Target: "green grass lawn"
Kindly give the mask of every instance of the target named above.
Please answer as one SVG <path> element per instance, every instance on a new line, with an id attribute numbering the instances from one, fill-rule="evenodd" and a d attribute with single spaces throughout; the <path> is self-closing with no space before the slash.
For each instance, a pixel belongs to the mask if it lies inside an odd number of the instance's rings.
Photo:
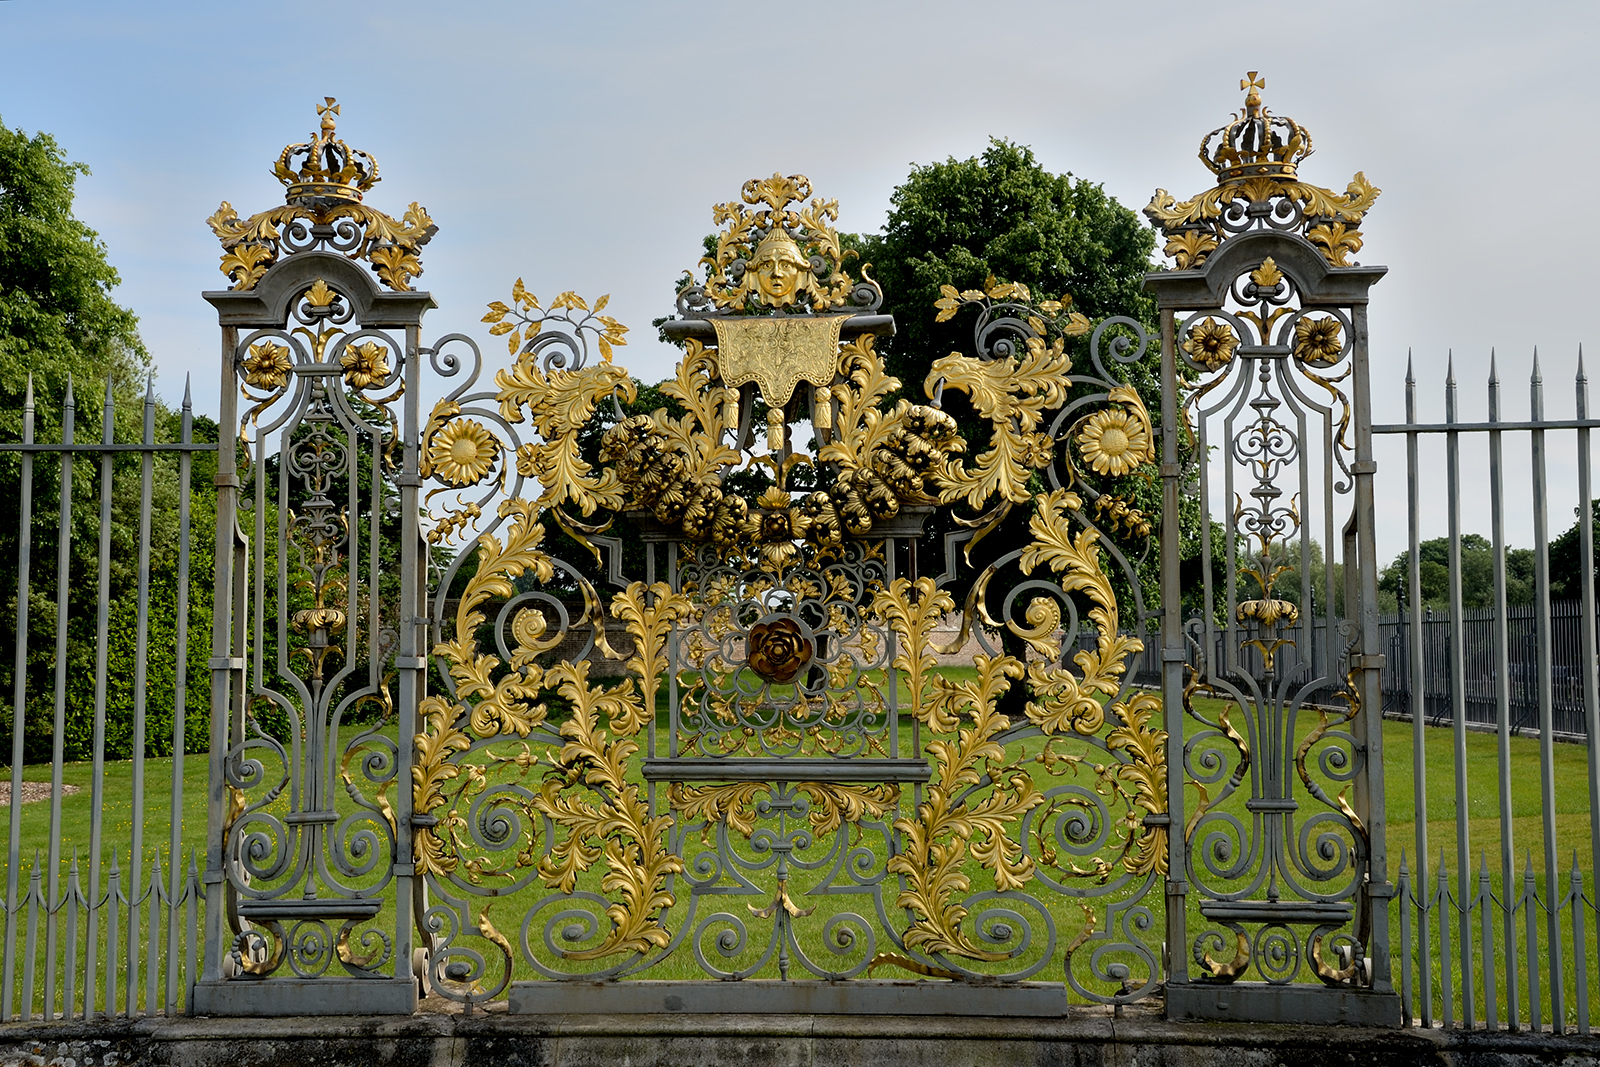
<path id="1" fill-rule="evenodd" d="M 777 888 L 770 870 L 746 875 L 748 893 L 703 899 L 697 925 L 713 909 L 736 917 L 746 928 L 745 948 L 724 956 L 716 935 L 737 925 L 724 921 L 701 933 L 701 950 L 714 965 L 732 970 L 755 965 L 758 976 L 777 976 L 778 958 L 759 961 L 771 923 L 750 913 L 770 904 Z M 1587 750 L 1574 744 L 1555 746 L 1555 841 L 1564 880 L 1576 854 L 1577 866 L 1592 897 Z M 1468 832 L 1474 868 L 1469 890 L 1475 893 L 1478 857 L 1487 856 L 1492 892 L 1504 899 L 1500 876 L 1500 830 L 1495 736 L 1467 734 Z M 1403 851 L 1415 879 L 1414 775 L 1410 723 L 1385 723 L 1384 732 L 1389 878 L 1395 880 Z M 1437 873 L 1441 848 L 1454 885 L 1457 880 L 1453 737 L 1448 729 L 1425 730 L 1430 876 Z M 1518 857 L 1531 855 L 1538 882 L 1543 883 L 1543 825 L 1536 742 L 1525 737 L 1512 740 L 1512 837 Z M 106 764 L 102 821 L 102 893 L 116 849 L 123 894 L 128 892 L 130 842 L 133 817 L 131 764 Z M 80 790 L 62 801 L 61 880 L 65 890 L 75 848 L 80 890 L 87 892 L 92 766 L 68 764 L 62 778 Z M 145 881 L 156 853 L 167 873 L 172 760 L 151 760 L 146 763 L 144 821 Z M 834 952 L 824 937 L 825 918 L 842 910 L 857 910 L 875 920 L 870 896 L 800 898 L 801 907 L 818 906 L 815 915 L 794 921 L 799 950 L 820 961 L 858 958 Z M 206 757 L 201 753 L 185 759 L 181 862 L 204 847 Z M 21 821 L 21 891 L 26 895 L 35 852 L 45 858 L 49 847 L 49 802 L 24 805 Z M 515 942 L 524 911 L 550 891 L 531 888 L 496 902 L 491 917 Z M 1062 935 L 1052 952 L 1059 959 L 1065 941 L 1083 929 L 1083 912 L 1069 899 L 1056 897 L 1047 903 Z M 654 978 L 705 976 L 686 942 L 673 955 L 645 973 Z M 42 1009 L 47 922 L 36 915 L 33 1003 Z M 1428 929 L 1435 1018 L 1444 1012 L 1439 976 L 1440 929 L 1436 919 Z M 1157 952 L 1162 939 L 1164 902 L 1158 885 L 1142 899 L 1155 921 L 1144 937 Z M 165 913 L 157 913 L 162 935 L 150 939 L 148 909 L 141 909 L 140 952 L 154 944 L 158 966 L 165 967 Z M 130 913 L 120 909 L 116 996 L 119 1004 L 126 999 L 125 939 Z M 59 1006 L 65 975 L 65 913 L 58 928 L 55 998 Z M 1414 920 L 1409 950 L 1415 986 L 1419 989 L 1424 958 Z M 106 919 L 99 929 L 97 1002 L 105 998 Z M 1398 917 L 1391 913 L 1394 981 L 1400 982 L 1403 958 Z M 687 934 L 683 899 L 663 916 L 668 927 Z M 1474 970 L 1476 1015 L 1482 1019 L 1485 977 L 1480 961 Z M 579 891 L 600 892 L 601 863 L 579 880 Z M 1496 944 L 1494 966 L 1502 1000 L 1506 973 L 1503 946 Z M 1570 929 L 1566 934 L 1566 986 L 1570 991 L 1575 981 Z M 1590 989 L 1600 992 L 1592 943 L 1585 956 Z M 1025 764 L 1041 788 L 1061 783 L 1033 763 Z M 79 917 L 75 950 L 81 973 L 87 931 Z M 1036 739 L 1016 744 L 1020 760 L 1036 755 L 1042 743 Z M 29 766 L 24 780 L 48 782 L 49 766 Z M 987 884 L 988 875 L 970 861 L 966 868 L 977 889 Z M 27 905 L 16 915 L 19 949 L 27 935 Z M 1246 820 L 1243 792 L 1222 807 Z M 881 862 L 883 843 L 863 834 L 860 842 Z M 147 958 L 140 958 L 135 996 L 142 999 Z M 972 668 L 943 668 L 952 678 L 972 678 Z M 1196 910 L 1190 916 L 1190 939 L 1204 926 Z M 1037 975 L 1040 979 L 1061 978 L 1059 962 Z M 884 906 L 892 917 L 894 888 L 884 888 Z M 659 751 L 665 753 L 665 715 L 658 723 Z M 1460 973 L 1455 974 L 1455 1014 L 1460 1018 Z M 519 964 L 515 978 L 536 978 L 532 968 Z M 157 974 L 158 1005 L 164 997 L 165 971 Z M 543 952 L 538 928 L 529 931 L 529 942 Z M 23 977 L 19 963 L 13 998 L 21 997 Z M 873 973 L 881 977 L 908 976 L 890 967 Z M 1200 700 L 1198 710 L 1214 715 L 1219 706 Z M 1524 975 L 1520 995 L 1526 1019 L 1527 983 Z M 1520 892 L 1521 858 L 1512 892 Z M 791 977 L 808 973 L 791 961 Z M 1569 996 L 1567 1015 L 1574 1016 L 1577 1002 Z M 790 891 L 798 892 L 804 880 L 796 875 Z M 1191 786 L 1185 802 L 1192 807 L 1196 795 Z M 1472 922 L 1474 938 L 1481 928 L 1475 913 Z M 467 937 L 477 947 L 484 948 L 483 938 Z M 1549 989 L 1545 989 L 1543 1010 L 1549 1011 Z M 1496 916 L 1492 925 L 1498 939 L 1501 925 Z M 80 977 L 75 1003 L 83 1001 Z M 903 722 L 901 734 L 909 738 L 909 723 Z M 1589 940 L 1595 935 L 1590 912 Z M 880 942 L 877 951 L 893 948 Z"/>

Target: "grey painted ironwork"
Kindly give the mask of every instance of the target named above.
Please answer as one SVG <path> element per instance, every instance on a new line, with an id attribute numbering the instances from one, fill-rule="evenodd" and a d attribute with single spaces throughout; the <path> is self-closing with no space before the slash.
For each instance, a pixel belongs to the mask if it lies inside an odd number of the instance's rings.
<path id="1" fill-rule="evenodd" d="M 99 444 L 75 443 L 77 407 L 71 382 L 61 398 L 60 443 L 34 441 L 36 398 L 30 379 L 21 442 L 0 442 L 0 453 L 19 452 L 18 603 L 13 689 L 10 845 L 7 856 L 6 929 L 0 1019 L 82 1018 L 182 1011 L 195 970 L 200 881 L 194 867 L 184 868 L 182 757 L 173 761 L 167 852 L 145 848 L 143 714 L 151 694 L 145 669 L 157 654 L 150 641 L 149 567 L 157 457 L 170 457 L 181 479 L 175 517 L 180 543 L 179 582 L 187 583 L 191 502 L 188 487 L 192 456 L 217 445 L 192 441 L 193 413 L 187 398 L 179 416 L 181 443 L 158 441 L 154 393 L 146 389 L 141 438 L 136 444 L 115 443 L 115 395 L 108 381 Z M 74 653 L 71 608 L 82 594 L 74 576 L 74 515 L 82 489 L 73 473 L 80 456 L 98 469 L 92 660 L 91 757 L 86 811 L 87 842 L 65 823 L 67 718 L 73 707 L 69 687 Z M 111 618 L 114 593 L 134 601 L 135 672 L 119 686 L 133 702 L 130 813 L 126 839 L 107 841 L 105 765 Z M 47 692 L 28 692 L 34 541 L 55 546 L 49 615 L 51 679 Z M 118 590 L 113 584 L 113 501 L 120 484 L 118 457 L 140 460 L 121 472 L 137 480 L 131 497 L 137 500 L 135 586 Z M 173 699 L 177 750 L 182 754 L 187 588 L 178 590 L 177 637 Z M 35 511 L 36 456 L 59 462 L 51 528 L 42 528 Z M 48 768 L 34 775 L 24 763 L 30 708 L 46 709 Z M 29 857 L 19 847 L 24 826 L 47 837 L 45 847 Z M 24 803 L 24 780 L 47 783 L 48 796 Z M 131 892 L 124 892 L 123 856 Z"/>
<path id="2" fill-rule="evenodd" d="M 1527 420 L 1505 420 L 1493 362 L 1486 422 L 1462 419 L 1453 365 L 1444 384 L 1444 421 L 1421 422 L 1409 365 L 1404 423 L 1372 426 L 1366 299 L 1382 268 L 1336 266 L 1297 232 L 1258 214 L 1230 219 L 1229 236 L 1196 267 L 1155 274 L 1161 345 L 1162 608 L 1146 607 L 1133 551 L 1077 512 L 1137 602 L 1123 635 L 1147 641 L 1108 696 L 1113 707 L 1150 686 L 1162 694 L 1167 781 L 1160 811 L 1118 813 L 1097 788 L 1062 778 L 1008 840 L 1037 869 L 1025 884 L 957 898 L 987 956 L 920 949 L 906 938 L 905 879 L 888 868 L 935 785 L 924 724 L 901 716 L 895 631 L 865 607 L 873 591 L 916 576 L 923 513 L 911 510 L 778 580 L 643 519 L 643 573 L 627 573 L 620 538 L 594 535 L 603 575 L 704 595 L 707 610 L 671 628 L 663 727 L 641 733 L 636 782 L 676 864 L 649 949 L 586 957 L 610 920 L 596 878 L 557 888 L 535 865 L 553 846 L 550 819 L 531 803 L 569 736 L 558 717 L 462 743 L 446 762 L 462 779 L 518 768 L 439 816 L 412 812 L 431 656 L 456 634 L 452 594 L 478 549 L 512 525 L 496 504 L 526 499 L 520 465 L 506 462 L 463 546 L 432 558 L 420 519 L 435 480 L 424 477 L 423 372 L 451 387 L 447 399 L 515 456 L 534 436 L 507 415 L 470 337 L 421 338 L 428 294 L 381 288 L 364 269 L 302 233 L 250 287 L 207 295 L 222 324 L 222 446 L 198 441 L 187 389 L 174 442 L 157 440 L 158 403 L 147 384 L 136 442 L 114 440 L 116 397 L 108 383 L 98 444 L 79 441 L 73 391 L 39 401 L 62 407 L 60 442 L 35 441 L 36 396 L 30 382 L 20 442 L 0 443 L 21 470 L 11 782 L 0 1019 L 156 1014 L 339 1014 L 411 1012 L 423 987 L 471 1006 L 502 999 L 523 1011 L 703 1010 L 1063 1014 L 1069 1003 L 1125 1004 L 1164 996 L 1167 1015 L 1590 1031 L 1600 921 L 1589 885 L 1600 862 L 1600 744 L 1586 751 L 1589 869 L 1557 847 L 1559 742 L 1600 732 L 1600 656 L 1594 571 L 1583 565 L 1575 602 L 1550 596 L 1551 434 L 1576 434 L 1579 558 L 1593 560 L 1590 416 L 1580 353 L 1574 418 L 1546 418 L 1536 358 Z M 556 589 L 519 577 L 488 613 L 503 664 L 522 608 L 544 612 L 543 662 L 619 663 L 597 588 L 558 558 Z M 90 590 L 74 580 L 72 526 L 98 502 L 92 722 L 87 845 L 65 825 L 72 610 Z M 813 676 L 739 704 L 701 649 L 740 666 L 749 628 L 772 617 L 804 624 L 817 642 Z M 1375 499 L 1373 434 L 1405 437 L 1410 553 L 1396 616 L 1379 615 Z M 132 601 L 130 826 L 107 824 L 107 746 L 114 598 Z M 1152 340 L 1133 322 L 1095 330 L 1068 404 L 1041 427 L 1058 449 Z M 1532 604 L 1508 604 L 1504 435 L 1528 434 L 1536 580 Z M 1005 545 L 976 594 L 1002 626 L 1044 595 L 1064 607 L 1062 662 L 1093 647 L 1061 586 L 1018 571 L 1021 552 Z M 1488 446 L 1494 608 L 1467 607 L 1462 577 L 1463 497 L 1477 442 Z M 1384 714 L 1410 718 L 1414 827 L 1389 885 L 1382 741 Z M 1444 605 L 1422 603 L 1424 444 L 1443 444 L 1449 571 Z M 216 456 L 213 602 L 192 604 L 192 476 L 196 454 Z M 147 773 L 148 677 L 170 623 L 175 634 L 171 778 Z M 177 582 L 171 620 L 152 614 L 152 543 L 166 524 L 156 485 L 176 471 Z M 194 715 L 209 722 L 207 830 L 183 827 L 185 746 Z M 723 817 L 687 816 L 675 788 L 759 786 L 746 833 Z M 979 360 L 1041 338 L 1022 306 L 996 303 L 977 325 Z M 1112 825 L 1164 835 L 1165 870 L 1098 864 Z M 585 367 L 584 336 L 552 325 L 518 350 L 547 371 Z M 416 842 L 445 819 L 474 844 L 460 865 L 421 872 Z M 1454 824 L 1447 847 L 1430 840 L 1428 761 L 1448 760 Z M 1180 587 L 1184 496 L 1199 499 L 1203 576 L 1198 592 Z M 1515 850 L 1517 777 L 1538 781 L 1541 856 Z M 871 789 L 873 805 L 819 830 L 811 818 L 827 788 Z M 1473 770 L 1475 728 L 1493 727 L 1494 802 Z M 1201 323 L 1227 327 L 1236 343 L 1220 361 L 1189 345 Z M 1130 757 L 1086 733 L 1080 760 L 1119 772 Z M 49 722 L 49 767 L 25 768 L 27 728 Z M 138 501 L 133 545 L 112 542 L 114 501 Z M 211 660 L 190 663 L 188 629 L 210 619 Z M 697 304 L 675 334 L 698 342 L 717 336 Z M 1475 799 L 1499 826 L 1498 865 L 1471 814 Z M 210 708 L 189 707 L 187 674 L 210 671 Z M 50 645 L 50 681 L 28 692 L 30 654 Z M 844 335 L 892 335 L 889 316 L 862 314 Z M 947 580 L 961 572 L 966 534 L 941 547 Z M 716 745 L 717 730 L 750 731 L 753 743 L 733 756 Z M 48 781 L 48 805 L 24 805 L 24 773 Z M 764 729 L 825 730 L 826 752 Z M 1033 743 L 1042 731 L 1019 717 L 997 743 Z M 436 698 L 467 707 L 457 680 L 440 668 Z M 1296 325 L 1315 322 L 1338 350 L 1308 347 Z M 166 834 L 146 825 L 146 802 L 170 804 Z M 884 965 L 919 972 L 935 982 L 880 981 Z M 1072 487 L 1058 457 L 1044 477 L 1052 491 Z M 1006 646 L 980 626 L 975 645 L 992 658 Z M 1286 597 L 1274 570 L 1292 562 L 1299 587 Z M 883 671 L 882 709 L 858 688 Z M 807 696 L 837 694 L 823 722 Z M 877 297 L 863 288 L 851 307 L 873 312 Z M 829 587 L 849 589 L 833 619 Z M 1328 554 L 1315 581 L 1314 541 Z"/>
<path id="3" fill-rule="evenodd" d="M 415 604 L 419 602 L 417 400 L 420 316 L 433 304 L 427 293 L 388 291 L 343 255 L 290 249 L 251 289 L 207 293 L 223 327 L 222 425 L 242 441 L 242 473 L 230 448 L 218 452 L 216 591 L 213 625 L 211 739 L 205 971 L 193 1000 L 198 1010 L 231 1011 L 253 997 L 287 1011 L 390 1011 L 416 1000 L 409 821 L 412 745 L 419 659 Z M 304 981 L 251 992 L 283 969 Z M 398 560 L 384 560 L 384 545 L 399 545 Z"/>
<path id="4" fill-rule="evenodd" d="M 1170 616 L 1185 601 L 1176 560 L 1181 532 L 1175 520 L 1163 525 L 1162 603 L 1167 606 L 1165 707 L 1174 781 L 1194 782 L 1197 802 L 1174 849 L 1167 915 L 1169 1013 L 1279 1019 L 1309 993 L 1293 988 L 1295 982 L 1322 982 L 1371 1023 L 1399 1017 L 1390 975 L 1383 791 L 1379 672 L 1383 662 L 1377 609 L 1366 301 L 1383 268 L 1333 267 L 1305 237 L 1272 221 L 1262 205 L 1196 267 L 1148 276 L 1162 307 L 1167 440 L 1193 427 L 1202 560 L 1224 560 L 1225 583 L 1204 566 L 1202 593 L 1180 635 Z M 1341 641 L 1312 658 L 1315 611 L 1316 604 L 1344 606 Z M 1186 476 L 1169 445 L 1163 473 L 1170 516 Z M 1313 584 L 1313 538 L 1329 553 L 1322 584 Z M 1193 708 L 1191 693 L 1219 698 L 1228 710 L 1216 715 Z M 1300 576 L 1293 603 L 1277 587 L 1284 569 Z M 1276 660 L 1286 645 L 1300 650 L 1290 667 Z M 1335 558 L 1346 566 L 1342 589 L 1334 584 Z M 1175 963 L 1184 954 L 1193 958 L 1186 974 Z M 1242 796 L 1243 819 L 1230 810 Z"/>
<path id="5" fill-rule="evenodd" d="M 1448 610 L 1424 613 L 1419 564 L 1422 533 L 1415 520 L 1411 528 L 1406 638 L 1408 683 L 1390 687 L 1388 711 L 1413 720 L 1416 848 L 1402 882 L 1400 956 L 1417 962 L 1421 984 L 1404 983 L 1405 1018 L 1427 1027 L 1438 1014 L 1446 1025 L 1590 1031 L 1595 907 L 1576 851 L 1568 864 L 1558 845 L 1558 742 L 1594 736 L 1600 697 L 1596 676 L 1596 607 L 1593 566 L 1579 564 L 1577 601 L 1552 602 L 1549 552 L 1550 432 L 1574 431 L 1576 444 L 1577 558 L 1593 561 L 1591 435 L 1586 376 L 1580 351 L 1575 382 L 1576 417 L 1546 419 L 1539 356 L 1535 352 L 1529 382 L 1529 419 L 1504 420 L 1497 358 L 1492 358 L 1487 387 L 1487 422 L 1458 420 L 1453 375 L 1445 381 L 1445 423 L 1421 422 L 1409 373 L 1407 422 L 1373 428 L 1377 433 L 1405 435 L 1413 515 L 1427 465 L 1417 446 L 1430 433 L 1445 437 L 1453 571 L 1459 571 L 1463 448 L 1470 433 L 1485 446 L 1493 557 L 1493 607 L 1463 608 L 1459 574 L 1450 575 Z M 1505 523 L 1508 491 L 1502 439 L 1514 431 L 1526 432 L 1531 454 L 1528 499 L 1532 521 L 1534 582 L 1530 604 L 1509 604 Z M 1455 785 L 1454 824 L 1459 882 L 1450 887 L 1442 861 L 1432 888 L 1425 880 L 1430 816 L 1425 783 L 1428 731 L 1447 717 L 1453 731 L 1449 762 Z M 1468 729 L 1487 726 L 1494 727 L 1495 807 L 1499 838 L 1498 872 L 1482 849 L 1473 857 Z M 1538 783 L 1540 864 L 1530 849 L 1518 854 L 1513 783 L 1518 777 Z M 1587 840 L 1591 865 L 1600 860 L 1600 754 L 1587 745 Z M 1435 969 L 1443 981 L 1437 989 L 1427 984 Z M 1465 875 L 1475 865 L 1476 885 Z"/>

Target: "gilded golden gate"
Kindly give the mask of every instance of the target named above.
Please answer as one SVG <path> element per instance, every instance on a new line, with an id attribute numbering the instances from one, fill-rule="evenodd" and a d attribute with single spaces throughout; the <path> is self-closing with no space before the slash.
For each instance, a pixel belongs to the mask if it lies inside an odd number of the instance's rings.
<path id="1" fill-rule="evenodd" d="M 1166 293 L 1161 345 L 1132 319 L 1096 321 L 1014 282 L 945 293 L 928 315 L 974 319 L 974 349 L 937 359 L 924 383 L 890 377 L 876 343 L 895 329 L 867 267 L 848 263 L 835 227 L 839 209 L 799 174 L 754 180 L 714 211 L 717 243 L 664 329 L 683 349 L 662 408 L 637 412 L 636 384 L 612 356 L 626 328 L 571 291 L 543 303 L 520 282 L 483 317 L 509 354 L 492 376 L 469 336 L 420 341 L 427 295 L 409 290 L 433 225 L 417 204 L 399 222 L 362 204 L 377 166 L 336 138 L 330 99 L 320 132 L 279 159 L 288 204 L 241 221 L 226 204 L 213 220 L 233 289 L 216 294 L 228 367 L 223 425 L 239 426 L 241 465 L 221 457 L 207 975 L 196 993 L 200 1011 L 410 1010 L 419 988 L 469 1005 L 509 997 L 513 1010 L 805 1010 L 1062 1014 L 1070 1002 L 1126 1003 L 1170 989 L 1192 915 L 1239 932 L 1232 963 L 1196 941 L 1203 982 L 1234 987 L 1253 963 L 1268 987 L 1310 976 L 1343 991 L 1387 993 L 1384 935 L 1344 903 L 1372 885 L 1367 817 L 1322 786 L 1364 775 L 1366 737 L 1339 730 L 1365 708 L 1359 638 L 1310 669 L 1273 667 L 1297 641 L 1274 567 L 1299 522 L 1260 491 L 1262 523 L 1240 506 L 1227 528 L 1251 530 L 1258 596 L 1243 604 L 1207 585 L 1205 607 L 1236 649 L 1223 664 L 1182 630 L 1177 498 L 1205 453 L 1203 396 L 1261 366 L 1299 372 L 1342 399 L 1326 368 L 1366 352 L 1348 313 L 1315 319 L 1289 302 L 1330 292 L 1369 196 L 1313 206 L 1292 173 L 1299 149 L 1249 132 L 1272 124 L 1253 87 L 1246 114 L 1222 132 L 1235 174 L 1200 206 L 1152 202 L 1181 269 L 1152 276 Z M 1265 738 L 1252 724 L 1292 707 L 1342 702 L 1349 714 L 1280 736 L 1318 809 L 1317 878 L 1358 887 L 1257 900 L 1249 870 L 1302 800 L 1268 782 L 1236 797 L 1270 816 L 1247 831 L 1228 805 Z M 1193 834 L 1222 818 L 1256 841 L 1208 883 L 1221 910 L 1187 896 Z M 1163 432 L 1122 370 L 1160 356 L 1164 370 Z M 1284 972 L 1276 933 L 1247 937 L 1246 924 L 1316 926 L 1304 958 Z M 1162 689 L 1134 686 L 1128 663 L 1150 643 L 1163 665 Z M 1187 825 L 1168 768 L 1188 759 L 1200 806 Z M 1273 464 L 1234 448 L 1270 488 L 1289 447 L 1269 426 Z M 1167 525 L 1134 505 L 1130 485 L 1163 484 Z M 1221 308 L 1244 275 L 1260 311 Z M 1284 346 L 1266 334 L 1283 317 L 1308 337 Z M 450 390 L 423 416 L 426 370 Z M 1192 702 L 1207 693 L 1228 699 L 1218 723 Z M 1307 751 L 1330 744 L 1342 754 L 1307 768 Z M 1269 700 L 1242 676 L 1283 681 Z M 1211 308 L 1174 327 L 1173 306 Z M 962 393 L 965 429 L 942 405 Z M 1167 583 L 1145 594 L 1150 559 Z M 1205 726 L 1186 750 L 1184 716 Z"/>

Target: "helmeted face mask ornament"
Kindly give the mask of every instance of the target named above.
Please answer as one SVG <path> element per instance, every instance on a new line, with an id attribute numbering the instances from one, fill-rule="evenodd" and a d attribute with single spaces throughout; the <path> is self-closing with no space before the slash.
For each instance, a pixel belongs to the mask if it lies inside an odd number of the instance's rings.
<path id="1" fill-rule="evenodd" d="M 757 246 L 749 267 L 755 274 L 757 294 L 761 302 L 773 307 L 784 307 L 794 303 L 799 289 L 802 272 L 810 268 L 796 243 L 780 227 L 774 226 L 773 231 Z"/>

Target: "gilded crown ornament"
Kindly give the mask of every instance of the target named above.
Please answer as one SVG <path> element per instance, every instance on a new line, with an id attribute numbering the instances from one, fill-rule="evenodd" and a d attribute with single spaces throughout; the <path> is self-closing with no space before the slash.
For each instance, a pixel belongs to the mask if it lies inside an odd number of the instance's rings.
<path id="1" fill-rule="evenodd" d="M 274 166 L 274 173 L 286 187 L 286 199 L 291 203 L 310 201 L 342 201 L 359 203 L 364 193 L 380 180 L 376 161 L 366 152 L 350 148 L 334 135 L 340 108 L 334 97 L 325 97 L 325 103 L 316 107 L 321 124 L 308 142 L 287 145 Z M 291 168 L 291 161 L 297 157 L 304 159 L 298 170 Z"/>
<path id="2" fill-rule="evenodd" d="M 362 203 L 363 195 L 379 181 L 377 163 L 368 153 L 352 148 L 334 135 L 340 108 L 334 97 L 317 106 L 319 127 L 308 142 L 286 145 L 272 168 L 285 187 L 286 204 L 242 219 L 226 200 L 207 222 L 223 246 L 220 269 L 232 282 L 232 290 L 250 290 L 280 257 L 318 249 L 339 253 L 354 261 L 366 262 L 384 285 L 399 292 L 411 289 L 410 280 L 422 273 L 420 250 L 438 230 L 424 208 L 414 201 L 399 221 Z"/>
<path id="3" fill-rule="evenodd" d="M 1349 256 L 1363 246 L 1359 225 L 1381 192 L 1358 171 L 1342 194 L 1300 181 L 1297 168 L 1313 151 L 1310 133 L 1292 119 L 1272 114 L 1261 100 L 1266 78 L 1251 70 L 1239 83 L 1246 94 L 1244 108 L 1201 140 L 1199 159 L 1218 177 L 1215 187 L 1181 204 L 1165 189 L 1158 189 L 1143 213 L 1168 237 L 1164 251 L 1180 270 L 1197 268 L 1228 237 L 1253 229 L 1297 230 L 1320 251 L 1332 266 L 1352 266 Z"/>
<path id="4" fill-rule="evenodd" d="M 1262 103 L 1261 92 L 1267 82 L 1252 70 L 1240 82 L 1240 88 L 1248 91 L 1244 109 L 1234 115 L 1230 122 L 1207 135 L 1200 148 L 1200 159 L 1223 181 L 1253 176 L 1295 178 L 1297 164 L 1314 152 L 1310 134 L 1291 118 L 1273 115 Z"/>

